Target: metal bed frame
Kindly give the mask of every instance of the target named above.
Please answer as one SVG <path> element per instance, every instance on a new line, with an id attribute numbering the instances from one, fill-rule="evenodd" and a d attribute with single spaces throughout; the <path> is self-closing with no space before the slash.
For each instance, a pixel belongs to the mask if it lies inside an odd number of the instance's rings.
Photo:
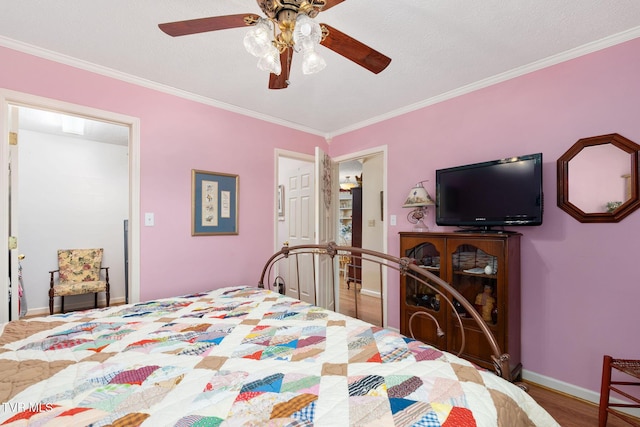
<path id="1" fill-rule="evenodd" d="M 424 269 L 419 268 L 415 260 L 407 257 L 400 258 L 376 251 L 360 248 L 345 246 L 338 246 L 334 241 L 327 244 L 314 244 L 290 246 L 286 245 L 270 257 L 263 268 L 258 287 L 265 288 L 265 282 L 267 288 L 285 295 L 286 291 L 286 281 L 274 272 L 274 268 L 280 260 L 294 257 L 297 264 L 302 254 L 313 254 L 319 256 L 328 256 L 333 260 L 332 264 L 331 284 L 335 298 L 336 257 L 346 256 L 360 259 L 364 263 L 373 263 L 379 265 L 381 281 L 385 268 L 393 269 L 425 286 L 429 287 L 440 296 L 441 302 L 446 302 L 451 307 L 461 331 L 461 346 L 456 356 L 461 355 L 465 347 L 465 332 L 462 320 L 452 301 L 458 301 L 473 319 L 486 338 L 491 348 L 494 373 L 508 381 L 513 382 L 509 361 L 510 357 L 507 353 L 502 352 L 493 334 L 473 305 L 452 286 L 437 276 Z M 444 335 L 437 320 L 426 310 L 421 310 L 413 314 L 409 320 L 410 333 L 413 338 L 413 331 L 411 326 L 416 317 L 423 316 L 430 318 L 435 324 L 436 330 L 439 337 Z M 316 256 L 312 258 L 314 273 L 317 263 Z M 318 284 L 314 282 L 314 294 L 319 289 Z M 517 383 L 522 388 L 527 389 L 523 384 Z M 298 285 L 298 300 L 300 291 Z"/>

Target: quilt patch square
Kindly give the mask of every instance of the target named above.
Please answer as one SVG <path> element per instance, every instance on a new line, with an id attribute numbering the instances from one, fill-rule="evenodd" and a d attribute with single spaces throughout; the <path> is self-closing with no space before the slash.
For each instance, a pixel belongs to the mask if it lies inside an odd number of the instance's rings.
<path id="1" fill-rule="evenodd" d="M 244 338 L 241 344 L 233 353 L 232 357 L 247 358 L 259 360 L 270 359 L 297 361 L 314 358 L 325 350 L 326 336 L 326 327 L 317 325 L 303 326 L 280 326 L 258 325 Z"/>
<path id="2" fill-rule="evenodd" d="M 226 324 L 202 324 L 178 323 L 168 323 L 148 335 L 143 339 L 132 343 L 127 346 L 124 351 L 134 351 L 148 353 L 171 353 L 179 355 L 192 355 L 205 356 L 209 354 L 212 348 L 219 345 L 234 329 L 236 325 Z"/>

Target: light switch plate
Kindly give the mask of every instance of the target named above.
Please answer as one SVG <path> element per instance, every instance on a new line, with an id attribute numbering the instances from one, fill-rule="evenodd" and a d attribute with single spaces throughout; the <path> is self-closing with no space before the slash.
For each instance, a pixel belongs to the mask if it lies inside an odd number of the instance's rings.
<path id="1" fill-rule="evenodd" d="M 397 225 L 397 219 L 396 215 L 390 215 L 390 225 L 393 226 Z"/>
<path id="2" fill-rule="evenodd" d="M 145 226 L 154 226 L 154 213 L 145 213 Z"/>

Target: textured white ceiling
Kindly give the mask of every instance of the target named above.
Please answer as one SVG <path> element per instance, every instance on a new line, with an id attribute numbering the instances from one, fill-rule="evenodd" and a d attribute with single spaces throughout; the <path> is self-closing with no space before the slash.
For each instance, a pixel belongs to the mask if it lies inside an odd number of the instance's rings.
<path id="1" fill-rule="evenodd" d="M 0 44 L 9 47 L 175 93 L 217 106 L 328 137 L 338 134 L 510 77 L 640 36 L 640 1 L 636 0 L 385 0 L 348 0 L 319 15 L 317 20 L 328 24 L 391 57 L 392 61 L 387 70 L 375 75 L 325 48 L 318 48 L 329 65 L 319 74 L 306 76 L 301 73 L 298 56 L 294 56 L 289 88 L 275 91 L 267 89 L 268 75 L 255 67 L 255 58 L 245 52 L 242 42 L 246 29 L 241 28 L 173 38 L 161 32 L 156 24 L 179 20 L 239 13 L 262 13 L 254 0 L 55 0 L 0 1 Z"/>

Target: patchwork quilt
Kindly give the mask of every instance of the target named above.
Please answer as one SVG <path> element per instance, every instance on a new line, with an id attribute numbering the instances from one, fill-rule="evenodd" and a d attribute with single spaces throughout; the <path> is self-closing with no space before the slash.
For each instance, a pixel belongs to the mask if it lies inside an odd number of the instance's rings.
<path id="1" fill-rule="evenodd" d="M 401 426 L 556 426 L 556 422 L 521 389 L 462 359 L 397 333 L 266 290 L 244 286 L 167 299 L 11 322 L 0 326 L 0 425 L 105 426 Z"/>

